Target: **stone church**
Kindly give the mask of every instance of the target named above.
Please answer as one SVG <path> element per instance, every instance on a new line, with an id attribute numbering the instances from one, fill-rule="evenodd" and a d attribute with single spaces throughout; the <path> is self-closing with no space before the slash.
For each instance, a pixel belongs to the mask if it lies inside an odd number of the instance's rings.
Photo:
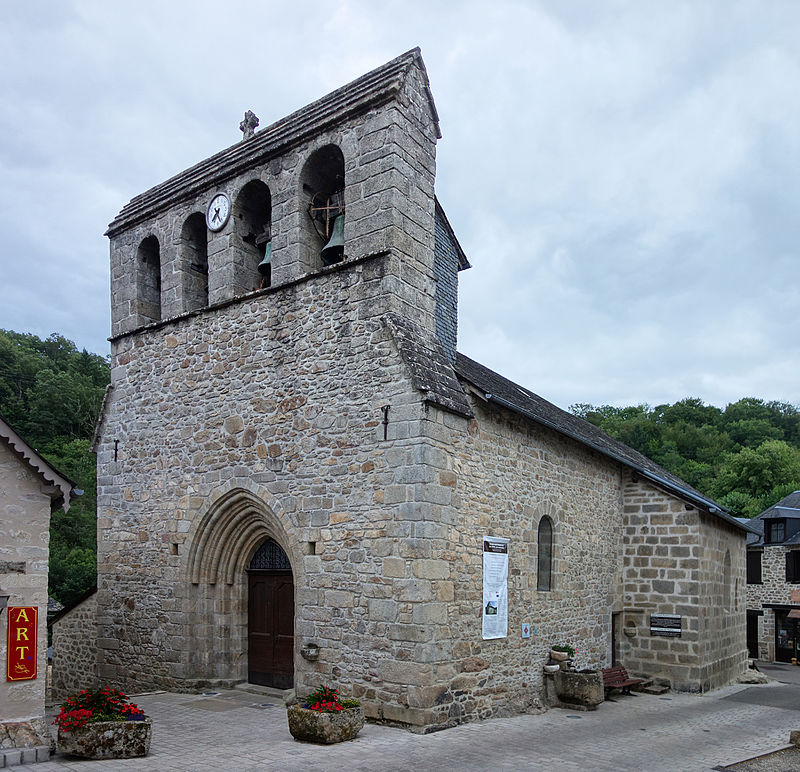
<path id="1" fill-rule="evenodd" d="M 458 275 L 470 266 L 435 195 L 435 155 L 440 123 L 421 56 L 417 48 L 260 131 L 252 113 L 242 122 L 243 140 L 131 200 L 110 225 L 113 375 L 98 427 L 98 677 L 129 689 L 199 689 L 245 682 L 304 693 L 325 682 L 361 699 L 368 716 L 424 730 L 533 709 L 543 701 L 543 666 L 551 644 L 573 644 L 578 668 L 623 663 L 631 673 L 668 678 L 676 690 L 705 691 L 734 679 L 745 667 L 745 530 L 711 501 L 631 449 L 456 351 Z M 486 616 L 499 610 L 486 596 L 485 547 L 493 536 L 505 545 L 507 566 L 496 633 L 486 636 Z"/>

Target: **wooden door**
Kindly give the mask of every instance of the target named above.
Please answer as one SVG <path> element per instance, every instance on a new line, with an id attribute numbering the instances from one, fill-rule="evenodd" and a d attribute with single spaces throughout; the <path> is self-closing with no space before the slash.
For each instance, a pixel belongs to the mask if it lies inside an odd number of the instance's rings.
<path id="1" fill-rule="evenodd" d="M 248 682 L 283 689 L 293 688 L 294 642 L 294 595 L 293 578 L 291 572 L 265 572 L 251 571 L 248 575 L 249 586 L 248 601 Z"/>
<path id="2" fill-rule="evenodd" d="M 775 660 L 779 662 L 791 662 L 793 658 L 797 658 L 800 654 L 800 624 L 797 624 L 798 620 L 788 617 L 788 612 L 775 610 L 775 643 L 776 653 Z"/>

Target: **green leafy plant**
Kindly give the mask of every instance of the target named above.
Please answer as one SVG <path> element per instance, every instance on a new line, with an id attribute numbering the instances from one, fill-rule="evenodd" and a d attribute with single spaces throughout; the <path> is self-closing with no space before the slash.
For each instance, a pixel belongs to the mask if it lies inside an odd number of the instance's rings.
<path id="1" fill-rule="evenodd" d="M 339 700 L 338 691 L 329 687 L 323 686 L 305 698 L 302 702 L 302 707 L 319 712 L 330 713 L 335 713 L 350 708 L 357 707 L 361 704 L 356 699 L 348 698 Z"/>
<path id="2" fill-rule="evenodd" d="M 551 646 L 551 650 L 560 652 L 567 653 L 570 658 L 574 658 L 576 651 L 573 647 L 567 644 L 560 644 Z"/>
<path id="3" fill-rule="evenodd" d="M 76 693 L 62 703 L 60 712 L 53 722 L 61 729 L 67 731 L 92 723 L 103 721 L 142 721 L 146 719 L 144 712 L 135 704 L 130 702 L 123 692 L 107 686 L 96 689 L 86 689 Z"/>

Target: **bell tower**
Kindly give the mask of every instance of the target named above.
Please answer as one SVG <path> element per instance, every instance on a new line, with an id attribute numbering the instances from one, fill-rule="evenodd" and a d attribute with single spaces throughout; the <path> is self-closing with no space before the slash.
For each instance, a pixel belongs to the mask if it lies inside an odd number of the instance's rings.
<path id="1" fill-rule="evenodd" d="M 415 49 L 272 125 L 256 132 L 257 117 L 243 121 L 244 140 L 131 200 L 106 231 L 111 241 L 112 337 L 262 290 L 276 290 L 312 274 L 385 252 L 381 291 L 369 305 L 375 313 L 395 311 L 434 331 L 437 276 L 434 267 L 436 205 L 434 194 L 436 140 L 440 137 L 438 118 L 419 50 Z"/>
<path id="2" fill-rule="evenodd" d="M 132 199 L 110 225 L 112 317 L 112 380 L 98 434 L 98 628 L 100 677 L 122 687 L 193 688 L 265 678 L 279 688 L 308 688 L 324 676 L 359 682 L 363 674 L 364 640 L 380 665 L 406 659 L 418 638 L 388 643 L 382 622 L 343 643 L 342 629 L 356 630 L 373 604 L 400 575 L 385 576 L 381 587 L 372 583 L 397 539 L 419 524 L 426 539 L 441 511 L 440 492 L 427 494 L 428 433 L 443 428 L 435 406 L 465 419 L 472 414 L 454 372 L 458 270 L 469 266 L 434 195 L 438 119 L 419 49 L 414 49 L 262 130 L 255 115 L 244 115 L 241 141 Z M 256 558 L 263 546 L 272 544 L 281 561 L 265 567 Z M 303 645 L 313 643 L 323 651 L 317 664 L 303 657 Z M 273 619 L 265 608 L 281 609 Z"/>

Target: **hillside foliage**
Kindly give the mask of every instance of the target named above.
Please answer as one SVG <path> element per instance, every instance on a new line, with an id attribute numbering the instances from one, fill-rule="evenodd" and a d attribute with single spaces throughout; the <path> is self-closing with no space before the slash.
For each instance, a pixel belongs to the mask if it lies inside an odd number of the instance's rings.
<path id="1" fill-rule="evenodd" d="M 51 517 L 49 584 L 50 595 L 68 606 L 94 586 L 96 579 L 96 470 L 95 457 L 90 448 L 92 434 L 109 378 L 109 362 L 107 358 L 77 349 L 73 342 L 55 333 L 44 340 L 34 335 L 0 330 L 0 414 L 49 462 L 73 481 L 84 493 L 73 501 L 68 512 L 58 508 Z"/>
<path id="2" fill-rule="evenodd" d="M 724 409 L 705 404 L 698 398 L 686 398 L 671 405 L 622 407 L 577 404 L 570 407 L 570 411 L 594 424 L 607 433 L 637 450 L 703 493 L 713 498 L 734 515 L 751 518 L 800 487 L 800 410 L 791 404 L 748 397 L 727 405 Z"/>

